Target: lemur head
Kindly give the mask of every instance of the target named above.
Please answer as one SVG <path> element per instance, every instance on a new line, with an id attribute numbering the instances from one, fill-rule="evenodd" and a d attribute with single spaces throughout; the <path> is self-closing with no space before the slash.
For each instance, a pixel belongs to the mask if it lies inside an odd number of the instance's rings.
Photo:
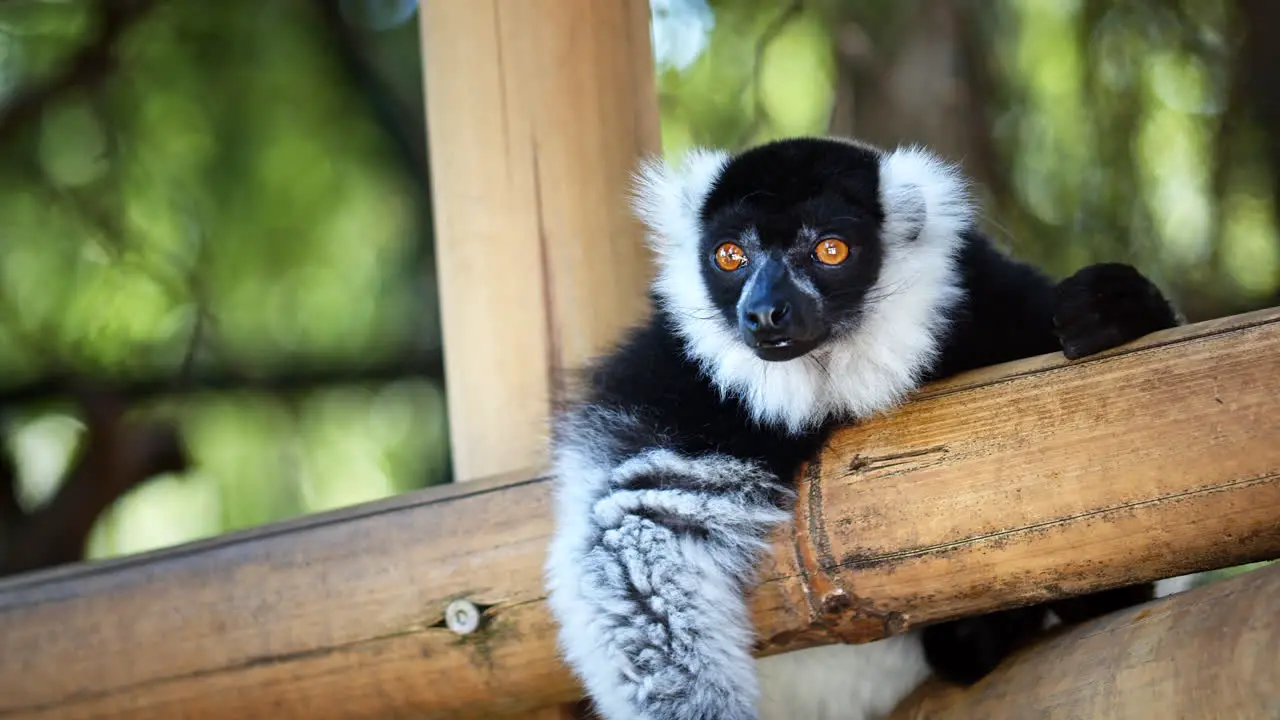
<path id="1" fill-rule="evenodd" d="M 757 420 L 801 431 L 835 416 L 862 417 L 891 407 L 916 385 L 937 354 L 950 312 L 960 297 L 956 255 L 972 217 L 964 181 L 955 169 L 917 147 L 888 152 L 843 139 L 798 138 L 771 142 L 732 156 L 721 151 L 693 150 L 676 164 L 648 163 L 640 173 L 636 206 L 661 261 L 654 292 L 692 356 L 723 393 L 739 395 Z"/>

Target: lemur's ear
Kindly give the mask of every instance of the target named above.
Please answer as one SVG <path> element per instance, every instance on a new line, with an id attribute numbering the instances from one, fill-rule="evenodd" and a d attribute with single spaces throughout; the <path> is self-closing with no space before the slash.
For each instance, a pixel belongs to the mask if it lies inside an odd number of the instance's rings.
<path id="1" fill-rule="evenodd" d="M 886 238 L 901 242 L 908 242 L 916 240 L 922 231 L 927 217 L 926 203 L 922 190 L 915 184 L 904 184 L 882 193 L 882 204 L 884 215 L 883 231 Z"/>
<path id="2" fill-rule="evenodd" d="M 972 221 L 974 212 L 967 181 L 956 166 L 920 147 L 910 146 L 885 153 L 880 162 L 880 200 L 884 215 L 884 234 L 886 242 L 912 242 L 917 240 L 948 239 L 965 230 Z"/>
<path id="3" fill-rule="evenodd" d="M 659 157 L 643 161 L 635 177 L 633 203 L 636 214 L 648 228 L 647 239 L 652 248 L 659 253 L 665 253 L 676 247 L 698 242 L 700 231 L 699 211 L 706 197 L 729 159 L 728 153 L 718 150 L 696 148 L 685 152 L 676 162 L 671 163 Z"/>

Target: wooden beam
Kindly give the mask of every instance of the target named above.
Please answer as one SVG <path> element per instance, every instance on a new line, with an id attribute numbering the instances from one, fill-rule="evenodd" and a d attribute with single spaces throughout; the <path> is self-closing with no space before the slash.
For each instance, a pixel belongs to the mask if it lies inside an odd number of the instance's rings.
<path id="1" fill-rule="evenodd" d="M 986 369 L 926 388 L 905 408 L 862 426 L 839 431 L 803 476 L 795 527 L 781 530 L 752 607 L 763 654 L 839 640 L 866 640 L 928 622 L 1111 586 L 1280 556 L 1280 308 L 1154 334 L 1129 346 L 1072 364 L 1055 354 Z M 543 601 L 541 566 L 551 524 L 548 481 L 533 479 L 453 485 L 150 554 L 22 576 L 0 582 L 0 716 L 79 718 L 136 715 L 193 717 L 338 717 L 385 714 L 434 718 L 499 717 L 574 699 L 579 690 L 555 655 L 554 628 Z M 474 603 L 482 614 L 478 629 L 462 636 L 450 630 L 444 610 L 458 598 Z"/>
<path id="2" fill-rule="evenodd" d="M 1164 719 L 1182 717 L 1274 720 L 1280 702 L 1280 565 L 1273 565 L 1063 630 L 1009 659 L 983 681 L 967 690 L 932 682 L 923 686 L 897 708 L 888 720 L 966 720 L 970 718 L 1088 718 L 1092 720 Z"/>
<path id="3" fill-rule="evenodd" d="M 507 472 L 540 470 L 545 462 L 545 420 L 557 372 L 575 367 L 617 338 L 621 328 L 643 316 L 650 265 L 641 230 L 627 206 L 630 178 L 640 156 L 660 151 L 657 97 L 646 0 L 558 0 L 554 2 L 433 0 L 422 4 L 420 13 L 446 382 L 454 475 L 460 481 Z M 501 443 L 494 440 L 494 424 L 502 423 Z"/>

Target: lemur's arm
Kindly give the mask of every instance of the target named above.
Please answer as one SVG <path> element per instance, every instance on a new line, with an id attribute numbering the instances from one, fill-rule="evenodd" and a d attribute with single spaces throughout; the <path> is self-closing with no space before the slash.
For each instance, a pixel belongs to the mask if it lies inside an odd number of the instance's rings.
<path id="1" fill-rule="evenodd" d="M 557 452 L 559 524 L 547 563 L 551 607 L 562 624 L 561 645 L 565 657 L 584 682 L 598 712 L 610 720 L 750 720 L 756 717 L 757 686 L 751 650 L 753 636 L 744 594 L 771 530 L 788 518 L 793 491 L 760 465 L 721 454 L 686 455 L 655 447 L 618 457 L 607 442 L 593 443 L 592 438 L 635 436 L 648 431 L 633 417 L 589 405 L 563 421 L 576 428 Z"/>
<path id="2" fill-rule="evenodd" d="M 1058 284 L 1054 290 L 1052 326 L 1066 357 L 1073 360 L 1126 344 L 1152 332 L 1182 324 L 1177 312 L 1156 286 L 1128 264 L 1102 263 L 1085 267 Z M 1044 605 L 1018 608 L 926 627 L 922 640 L 930 666 L 945 680 L 968 685 L 987 675 L 1009 655 L 1043 631 L 1046 608 L 1067 624 L 1082 622 L 1153 599 L 1155 587 L 1149 582 L 1049 602 Z"/>

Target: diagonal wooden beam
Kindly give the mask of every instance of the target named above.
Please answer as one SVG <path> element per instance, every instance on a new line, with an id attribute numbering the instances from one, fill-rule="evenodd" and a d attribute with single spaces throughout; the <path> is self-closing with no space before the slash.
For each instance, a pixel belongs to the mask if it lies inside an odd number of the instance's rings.
<path id="1" fill-rule="evenodd" d="M 929 622 L 1123 584 L 1280 556 L 1280 308 L 1157 333 L 1134 344 L 1075 363 L 1053 354 L 977 371 L 927 388 L 896 413 L 837 433 L 802 476 L 795 525 L 780 531 L 752 605 L 763 654 L 842 640 L 861 641 Z M 481 481 L 445 487 L 135 557 L 53 570 L 0 581 L 0 717 L 71 718 L 138 716 L 329 718 L 372 715 L 436 718 L 501 717 L 576 698 L 579 690 L 555 655 L 553 627 L 542 600 L 541 563 L 551 528 L 548 480 L 534 478 Z M 481 615 L 475 631 L 457 635 L 444 614 L 456 599 L 471 602 Z M 452 625 L 466 629 L 466 604 Z"/>

